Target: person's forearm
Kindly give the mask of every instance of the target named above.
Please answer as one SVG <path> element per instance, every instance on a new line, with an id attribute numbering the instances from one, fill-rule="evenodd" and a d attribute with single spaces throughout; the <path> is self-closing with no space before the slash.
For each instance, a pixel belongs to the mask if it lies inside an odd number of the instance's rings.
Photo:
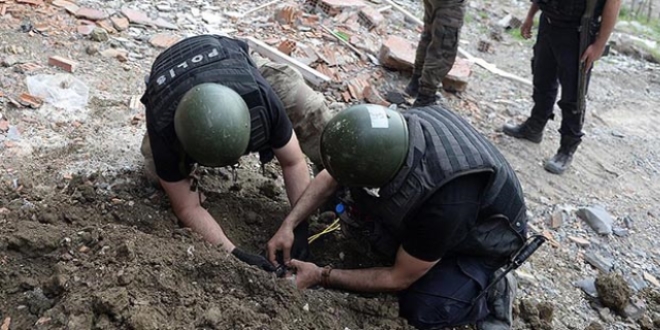
<path id="1" fill-rule="evenodd" d="M 528 11 L 527 15 L 527 19 L 529 20 L 533 20 L 534 18 L 534 17 L 539 10 L 538 4 L 535 2 L 534 1 Z"/>
<path id="2" fill-rule="evenodd" d="M 604 8 L 602 17 L 601 26 L 597 37 L 594 43 L 602 47 L 604 47 L 612 32 L 616 23 L 618 16 L 621 4 L 621 0 L 607 0 Z"/>
<path id="3" fill-rule="evenodd" d="M 235 246 L 227 237 L 220 226 L 208 212 L 208 211 L 201 207 L 194 207 L 187 210 L 182 210 L 177 216 L 184 226 L 191 228 L 195 232 L 201 235 L 207 241 L 214 245 L 221 245 L 228 253 L 232 251 Z"/>
<path id="4" fill-rule="evenodd" d="M 310 176 L 307 165 L 303 160 L 293 165 L 282 168 L 284 182 L 285 184 L 287 194 L 291 207 L 294 207 L 306 188 L 310 182 Z"/>
<path id="5" fill-rule="evenodd" d="M 284 220 L 282 226 L 291 229 L 295 228 L 300 222 L 308 217 L 334 194 L 338 186 L 337 182 L 333 179 L 327 171 L 323 170 L 311 182 L 307 187 L 302 195 L 291 211 Z"/>
<path id="6" fill-rule="evenodd" d="M 333 269 L 327 281 L 327 287 L 359 292 L 393 292 L 400 291 L 407 288 L 408 284 L 396 279 L 393 275 L 392 267 L 382 267 L 378 268 L 356 269 L 351 270 Z"/>

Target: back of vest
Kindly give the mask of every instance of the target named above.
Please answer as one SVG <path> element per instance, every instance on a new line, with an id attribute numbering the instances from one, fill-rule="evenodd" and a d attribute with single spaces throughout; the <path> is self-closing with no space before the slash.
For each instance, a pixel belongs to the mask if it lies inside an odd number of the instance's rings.
<path id="1" fill-rule="evenodd" d="M 491 178 L 482 202 L 479 217 L 468 238 L 453 249 L 454 253 L 482 256 L 498 256 L 507 257 L 522 246 L 526 223 L 524 202 L 522 189 L 513 170 L 500 152 L 468 123 L 454 112 L 438 106 L 412 109 L 404 113 L 409 127 L 411 142 L 409 154 L 402 169 L 392 181 L 380 189 L 378 198 L 370 197 L 353 189 L 352 195 L 357 197 L 355 202 L 367 204 L 365 209 L 373 210 L 376 216 L 392 235 L 396 236 L 402 232 L 402 224 L 405 219 L 415 214 L 419 207 L 447 182 L 459 176 L 477 172 L 491 173 Z M 462 219 L 446 219 L 453 221 L 465 221 Z"/>
<path id="2" fill-rule="evenodd" d="M 147 120 L 151 123 L 153 129 L 173 144 L 176 142 L 173 132 L 173 120 L 176 109 L 183 95 L 194 86 L 204 83 L 219 83 L 231 88 L 242 96 L 250 110 L 251 120 L 251 133 L 248 151 L 260 151 L 262 162 L 270 161 L 273 157 L 268 145 L 271 131 L 269 117 L 266 112 L 267 105 L 254 75 L 259 73 L 249 56 L 247 43 L 225 37 L 212 35 L 202 35 L 185 39 L 172 46 L 160 54 L 153 63 L 145 94 L 143 95 L 142 100 L 146 107 Z"/>

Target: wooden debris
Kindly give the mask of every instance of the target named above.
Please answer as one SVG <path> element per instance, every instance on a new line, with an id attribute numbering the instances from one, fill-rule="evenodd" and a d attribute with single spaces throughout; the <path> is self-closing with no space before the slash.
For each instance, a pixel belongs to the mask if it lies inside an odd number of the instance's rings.
<path id="1" fill-rule="evenodd" d="M 305 65 L 299 61 L 292 58 L 278 50 L 253 37 L 248 37 L 244 39 L 255 51 L 275 62 L 288 64 L 298 69 L 303 76 L 308 82 L 317 87 L 323 86 L 330 82 L 331 78 Z"/>

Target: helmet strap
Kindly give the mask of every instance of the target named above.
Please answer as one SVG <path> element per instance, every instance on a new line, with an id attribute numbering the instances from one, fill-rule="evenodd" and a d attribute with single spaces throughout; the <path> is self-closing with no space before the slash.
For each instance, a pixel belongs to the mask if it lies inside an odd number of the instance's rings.
<path id="1" fill-rule="evenodd" d="M 200 205 L 202 204 L 202 198 L 201 194 L 202 194 L 200 186 L 203 174 L 200 169 L 198 165 L 199 164 L 193 164 L 193 169 L 190 174 L 189 177 L 191 180 L 191 184 L 190 188 L 192 192 L 197 192 Z"/>

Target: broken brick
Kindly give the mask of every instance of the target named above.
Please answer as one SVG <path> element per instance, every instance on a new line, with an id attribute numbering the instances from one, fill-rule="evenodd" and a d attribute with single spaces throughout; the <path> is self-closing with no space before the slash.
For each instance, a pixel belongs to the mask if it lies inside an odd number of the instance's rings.
<path id="1" fill-rule="evenodd" d="M 415 44 L 403 38 L 396 36 L 391 36 L 382 43 L 379 53 L 379 60 L 382 65 L 389 68 L 404 71 L 412 71 L 415 59 L 416 48 Z"/>
<path id="2" fill-rule="evenodd" d="M 463 92 L 467 89 L 468 79 L 471 74 L 471 62 L 467 60 L 459 58 L 456 58 L 455 62 L 450 71 L 445 77 L 442 82 L 443 89 L 450 92 Z"/>
<path id="3" fill-rule="evenodd" d="M 283 53 L 287 55 L 291 55 L 292 52 L 295 51 L 296 47 L 296 43 L 294 41 L 288 40 L 286 40 L 281 43 L 280 44 L 277 49 Z"/>
<path id="4" fill-rule="evenodd" d="M 9 129 L 9 122 L 6 120 L 2 119 L 1 121 L 0 119 L 0 132 L 7 132 Z"/>
<path id="5" fill-rule="evenodd" d="M 301 11 L 295 6 L 287 4 L 279 7 L 275 10 L 275 14 L 274 19 L 280 24 L 293 24 L 301 15 Z"/>
<path id="6" fill-rule="evenodd" d="M 43 1 L 39 0 L 16 0 L 17 3 L 22 4 L 27 4 L 37 6 L 41 6 L 39 5 L 43 4 Z"/>
<path id="7" fill-rule="evenodd" d="M 19 102 L 24 105 L 35 109 L 38 108 L 43 104 L 43 100 L 40 98 L 27 93 L 22 93 L 19 97 Z"/>
<path id="8" fill-rule="evenodd" d="M 60 56 L 51 56 L 48 61 L 48 64 L 54 66 L 60 67 L 62 69 L 70 73 L 74 72 L 78 64 L 78 63 L 70 59 L 65 58 Z"/>
<path id="9" fill-rule="evenodd" d="M 159 48 L 167 48 L 171 46 L 180 40 L 181 38 L 177 36 L 166 33 L 161 33 L 153 36 L 149 41 L 152 46 Z"/>
<path id="10" fill-rule="evenodd" d="M 74 15 L 78 18 L 83 18 L 95 21 L 98 20 L 102 20 L 108 17 L 108 16 L 104 11 L 88 8 L 81 8 L 77 11 L 76 11 Z"/>
<path id="11" fill-rule="evenodd" d="M 98 26 L 102 28 L 111 34 L 117 33 L 117 31 L 114 27 L 112 22 L 111 21 L 106 19 L 107 20 L 102 20 L 97 22 Z"/>
<path id="12" fill-rule="evenodd" d="M 366 26 L 370 30 L 379 27 L 385 18 L 379 11 L 370 6 L 366 6 L 360 10 L 359 14 L 360 22 Z"/>
<path id="13" fill-rule="evenodd" d="M 80 34 L 85 36 L 91 34 L 96 27 L 95 25 L 79 25 L 77 28 L 77 32 Z"/>
<path id="14" fill-rule="evenodd" d="M 483 52 L 487 52 L 490 50 L 491 44 L 488 42 L 481 40 L 480 40 L 478 44 L 478 51 Z"/>
<path id="15" fill-rule="evenodd" d="M 388 107 L 391 104 L 385 100 L 380 94 L 377 90 L 376 88 L 371 85 L 369 85 L 364 88 L 363 94 L 365 101 L 371 104 L 376 104 Z"/>
<path id="16" fill-rule="evenodd" d="M 110 18 L 113 25 L 113 27 L 118 31 L 123 31 L 128 29 L 129 27 L 129 21 L 127 18 L 118 16 L 114 16 Z"/>
<path id="17" fill-rule="evenodd" d="M 348 9 L 355 9 L 364 7 L 366 5 L 363 1 L 359 0 L 321 0 L 317 2 L 317 6 L 327 14 L 333 16 L 343 12 Z"/>
<path id="18" fill-rule="evenodd" d="M 143 12 L 126 7 L 122 7 L 121 12 L 128 19 L 130 23 L 142 25 L 151 25 L 152 23 L 151 19 Z"/>

